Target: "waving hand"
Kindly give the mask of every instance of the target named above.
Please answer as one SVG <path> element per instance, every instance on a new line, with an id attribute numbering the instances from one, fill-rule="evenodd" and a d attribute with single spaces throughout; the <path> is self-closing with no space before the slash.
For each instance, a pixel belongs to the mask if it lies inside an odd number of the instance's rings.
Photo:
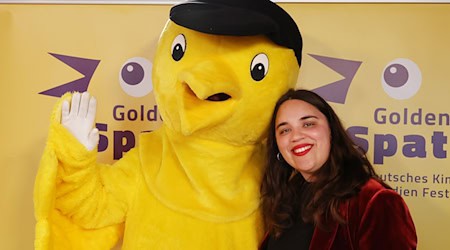
<path id="1" fill-rule="evenodd" d="M 96 100 L 94 97 L 90 96 L 88 92 L 85 92 L 81 94 L 77 92 L 72 95 L 72 98 L 70 106 L 68 101 L 64 101 L 62 105 L 62 109 L 61 124 L 69 130 L 78 140 L 82 144 L 90 151 L 94 149 L 97 145 L 99 141 L 99 133 L 98 129 L 94 127 L 95 118 L 96 112 Z"/>

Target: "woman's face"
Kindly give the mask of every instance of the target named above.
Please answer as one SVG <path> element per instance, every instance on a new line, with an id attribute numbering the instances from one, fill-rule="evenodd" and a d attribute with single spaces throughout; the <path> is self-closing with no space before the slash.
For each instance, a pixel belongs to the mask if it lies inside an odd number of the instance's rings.
<path id="1" fill-rule="evenodd" d="M 285 101 L 280 107 L 277 114 L 275 122 L 275 132 L 277 144 L 281 154 L 287 163 L 301 173 L 306 181 L 312 181 L 311 177 L 313 173 L 322 167 L 329 157 L 330 149 L 331 133 L 327 119 L 316 107 L 304 101 L 294 99 Z"/>

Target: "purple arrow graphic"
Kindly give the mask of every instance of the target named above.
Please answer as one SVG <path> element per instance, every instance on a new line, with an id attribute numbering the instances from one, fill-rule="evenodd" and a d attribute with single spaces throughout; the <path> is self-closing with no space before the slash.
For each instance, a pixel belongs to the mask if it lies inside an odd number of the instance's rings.
<path id="1" fill-rule="evenodd" d="M 344 79 L 337 81 L 312 90 L 321 96 L 326 100 L 332 102 L 344 104 L 351 83 L 354 77 L 362 62 L 360 61 L 354 61 L 342 59 L 328 57 L 310 54 L 309 55 L 328 67 L 338 73 L 344 77 Z"/>
<path id="2" fill-rule="evenodd" d="M 83 58 L 62 55 L 58 54 L 50 53 L 49 54 L 58 59 L 67 65 L 81 73 L 84 77 L 62 85 L 55 87 L 51 89 L 40 92 L 39 94 L 53 96 L 58 97 L 62 96 L 65 92 L 72 92 L 74 91 L 83 92 L 87 91 L 90 81 L 100 61 L 98 60 Z"/>

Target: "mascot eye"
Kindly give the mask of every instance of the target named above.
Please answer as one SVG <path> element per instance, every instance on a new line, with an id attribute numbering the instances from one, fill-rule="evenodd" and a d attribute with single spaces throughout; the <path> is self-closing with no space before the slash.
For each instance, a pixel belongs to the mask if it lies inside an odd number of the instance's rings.
<path id="1" fill-rule="evenodd" d="M 186 48 L 186 42 L 185 38 L 183 34 L 179 34 L 174 40 L 172 44 L 172 57 L 175 61 L 179 61 L 184 55 Z"/>
<path id="2" fill-rule="evenodd" d="M 153 88 L 152 83 L 151 76 L 152 66 L 151 62 L 144 58 L 138 57 L 133 58 L 129 59 L 123 64 L 119 73 L 119 81 L 120 85 L 124 92 L 131 96 L 136 97 L 141 97 L 146 95 L 151 92 Z"/>
<path id="3" fill-rule="evenodd" d="M 256 81 L 261 81 L 267 74 L 269 66 L 269 61 L 267 55 L 260 53 L 253 58 L 250 69 L 252 78 Z"/>

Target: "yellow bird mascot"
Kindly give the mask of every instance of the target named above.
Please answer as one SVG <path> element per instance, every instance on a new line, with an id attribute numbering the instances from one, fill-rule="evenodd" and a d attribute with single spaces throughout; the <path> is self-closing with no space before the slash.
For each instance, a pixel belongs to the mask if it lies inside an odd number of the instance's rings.
<path id="1" fill-rule="evenodd" d="M 164 122 L 158 130 L 140 134 L 139 144 L 112 165 L 97 164 L 98 131 L 95 127 L 96 100 L 87 93 L 68 93 L 61 98 L 52 113 L 48 140 L 41 161 L 35 184 L 36 249 L 79 250 L 112 249 L 122 237 L 122 249 L 172 249 L 219 250 L 223 249 L 242 250 L 257 249 L 264 232 L 259 208 L 260 198 L 259 194 L 260 182 L 265 163 L 264 142 L 273 107 L 278 97 L 288 89 L 295 86 L 301 62 L 302 38 L 295 22 L 282 8 L 268 0 L 197 0 L 180 3 L 171 8 L 170 17 L 160 37 L 152 73 L 155 97 Z"/>

